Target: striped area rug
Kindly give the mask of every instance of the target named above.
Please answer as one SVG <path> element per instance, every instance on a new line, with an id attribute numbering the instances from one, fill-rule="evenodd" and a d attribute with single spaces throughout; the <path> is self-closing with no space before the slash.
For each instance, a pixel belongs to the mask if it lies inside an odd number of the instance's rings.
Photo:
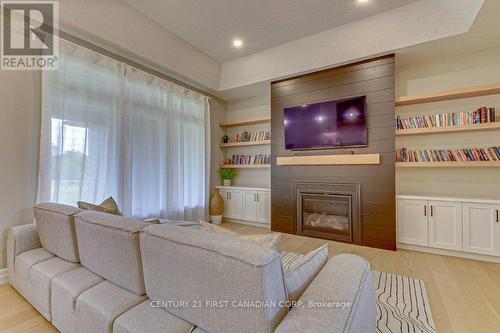
<path id="1" fill-rule="evenodd" d="M 424 282 L 420 280 L 387 273 L 374 271 L 374 282 L 376 291 L 377 315 L 377 332 L 384 333 L 435 333 L 436 331 L 425 287 Z"/>

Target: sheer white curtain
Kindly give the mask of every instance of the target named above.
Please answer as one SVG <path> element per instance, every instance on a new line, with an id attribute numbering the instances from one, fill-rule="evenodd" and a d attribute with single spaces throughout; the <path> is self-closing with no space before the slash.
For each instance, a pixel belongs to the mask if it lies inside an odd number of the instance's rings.
<path id="1" fill-rule="evenodd" d="M 209 99 L 202 95 L 75 45 L 61 41 L 60 61 L 60 71 L 44 72 L 42 86 L 42 121 L 38 194 L 38 201 L 52 201 L 75 205 L 77 200 L 99 202 L 111 195 L 116 198 L 125 215 L 137 217 L 159 216 L 165 218 L 195 220 L 206 216 L 210 168 Z"/>

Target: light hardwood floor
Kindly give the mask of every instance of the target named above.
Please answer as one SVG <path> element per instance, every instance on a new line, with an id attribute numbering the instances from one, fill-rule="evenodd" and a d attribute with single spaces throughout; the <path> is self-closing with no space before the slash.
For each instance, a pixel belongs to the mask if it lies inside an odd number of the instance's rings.
<path id="1" fill-rule="evenodd" d="M 433 315 L 439 333 L 455 332 L 496 333 L 500 332 L 500 265 L 458 258 L 401 250 L 394 252 L 316 239 L 284 234 L 279 244 L 280 249 L 305 254 L 325 243 L 329 244 L 330 257 L 342 253 L 351 253 L 362 256 L 370 262 L 373 270 L 383 271 L 418 278 L 424 281 L 427 289 Z M 0 333 L 19 333 L 34 332 L 39 333 L 58 332 L 13 289 L 7 285 L 0 285 Z M 269 232 L 264 229 L 241 225 L 225 223 L 224 225 L 238 232 L 247 234 Z"/>

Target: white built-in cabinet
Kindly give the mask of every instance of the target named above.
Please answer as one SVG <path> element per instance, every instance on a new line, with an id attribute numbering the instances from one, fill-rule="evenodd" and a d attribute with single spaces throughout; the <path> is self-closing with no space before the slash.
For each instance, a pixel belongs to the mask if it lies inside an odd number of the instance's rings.
<path id="1" fill-rule="evenodd" d="M 224 217 L 234 220 L 239 220 L 243 222 L 249 222 L 255 224 L 270 225 L 271 205 L 270 190 L 268 189 L 243 187 L 225 186 L 219 186 L 219 191 L 224 201 Z"/>
<path id="2" fill-rule="evenodd" d="M 472 203 L 463 203 L 463 250 L 467 252 L 481 254 L 500 256 L 500 205 L 494 204 Z"/>
<path id="3" fill-rule="evenodd" d="M 500 256 L 500 201 L 490 200 L 447 198 L 416 196 L 398 196 L 397 213 L 397 229 L 398 245 L 403 248 L 407 245 L 417 246 L 425 248 L 484 255 L 493 256 Z"/>
<path id="4" fill-rule="evenodd" d="M 238 189 L 224 188 L 220 188 L 219 192 L 223 199 L 224 203 L 224 217 L 234 219 L 243 219 L 244 214 L 243 209 L 241 202 L 244 194 L 242 190 Z"/>

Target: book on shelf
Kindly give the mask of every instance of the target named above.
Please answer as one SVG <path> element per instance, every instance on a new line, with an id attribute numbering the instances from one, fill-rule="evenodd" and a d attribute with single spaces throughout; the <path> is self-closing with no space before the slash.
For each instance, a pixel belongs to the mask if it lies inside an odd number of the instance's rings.
<path id="1" fill-rule="evenodd" d="M 448 113 L 403 118 L 399 116 L 396 117 L 396 128 L 400 130 L 420 128 L 434 128 L 456 126 L 462 126 L 480 124 L 496 122 L 495 108 L 482 107 L 475 111 Z"/>
<path id="2" fill-rule="evenodd" d="M 450 149 L 438 149 L 414 150 L 403 147 L 396 152 L 396 161 L 399 162 L 468 162 L 491 161 L 500 161 L 500 147 L 472 148 Z"/>
<path id="3" fill-rule="evenodd" d="M 270 155 L 266 154 L 245 155 L 239 154 L 237 155 L 232 155 L 231 164 L 236 165 L 244 165 L 263 164 L 269 164 L 270 162 Z"/>
<path id="4" fill-rule="evenodd" d="M 269 140 L 270 138 L 270 131 L 266 131 L 252 132 L 243 131 L 236 134 L 235 139 L 234 137 L 235 142 L 241 142 L 260 141 Z"/>

